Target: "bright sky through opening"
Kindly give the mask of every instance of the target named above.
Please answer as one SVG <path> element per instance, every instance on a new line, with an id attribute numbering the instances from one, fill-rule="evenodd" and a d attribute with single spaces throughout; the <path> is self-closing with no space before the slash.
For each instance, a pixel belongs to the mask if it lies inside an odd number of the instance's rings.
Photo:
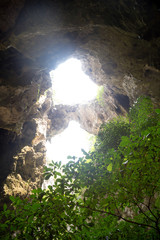
<path id="1" fill-rule="evenodd" d="M 83 149 L 87 152 L 89 151 L 92 143 L 90 139 L 93 135 L 89 134 L 84 130 L 81 128 L 79 123 L 74 121 L 70 121 L 70 122 L 67 129 L 65 129 L 62 133 L 57 135 L 51 139 L 51 142 L 47 141 L 47 157 L 48 161 L 46 162 L 50 162 L 51 160 L 56 161 L 62 161 L 63 164 L 65 164 L 69 161 L 67 158 L 68 154 L 70 156 L 74 156 L 79 157 L 83 156 L 81 149 Z"/>
<path id="2" fill-rule="evenodd" d="M 52 85 L 54 93 L 54 104 L 59 104 L 72 105 L 80 103 L 80 104 L 85 103 L 96 98 L 98 87 L 94 82 L 90 80 L 89 76 L 88 76 L 82 71 L 81 64 L 80 60 L 72 58 L 61 64 L 54 70 L 50 72 L 50 75 L 52 79 Z"/>
<path id="3" fill-rule="evenodd" d="M 53 100 L 54 98 L 54 104 L 59 104 L 72 105 L 80 103 L 81 104 L 85 103 L 97 97 L 98 86 L 92 81 L 90 79 L 82 70 L 81 66 L 81 62 L 77 59 L 72 58 L 59 65 L 56 70 L 51 71 L 50 74 L 52 80 L 52 84 L 54 95 Z M 79 157 L 83 156 L 81 149 L 84 149 L 87 153 L 89 150 L 91 145 L 91 141 L 90 139 L 92 135 L 89 134 L 84 130 L 80 127 L 79 123 L 75 122 L 76 121 L 71 121 L 68 126 L 62 133 L 55 136 L 51 139 L 51 142 L 48 141 L 46 145 L 47 151 L 47 162 L 54 161 L 62 161 L 63 164 L 65 164 L 69 161 L 66 156 L 74 156 Z"/>

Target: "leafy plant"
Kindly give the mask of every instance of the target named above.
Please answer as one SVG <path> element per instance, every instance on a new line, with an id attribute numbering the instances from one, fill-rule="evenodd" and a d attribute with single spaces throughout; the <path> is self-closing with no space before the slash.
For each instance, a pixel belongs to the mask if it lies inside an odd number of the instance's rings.
<path id="1" fill-rule="evenodd" d="M 49 186 L 47 190 L 38 189 L 33 191 L 29 199 L 21 200 L 18 196 L 17 198 L 11 197 L 13 209 L 9 209 L 6 204 L 1 214 L 0 218 L 3 223 L 0 226 L 0 233 L 3 239 L 88 239 L 108 239 L 112 240 L 119 239 L 130 239 L 134 240 L 145 239 L 160 239 L 160 179 L 159 175 L 160 163 L 160 109 L 154 109 L 149 98 L 140 98 L 130 111 L 129 116 L 125 119 L 114 120 L 102 126 L 95 145 L 95 149 L 87 153 L 84 151 L 85 156 L 78 159 L 70 157 L 70 161 L 65 165 L 55 162 L 50 163 L 49 167 L 45 167 L 44 178 L 49 179 L 52 175 L 54 178 L 53 186 Z"/>
<path id="2" fill-rule="evenodd" d="M 143 130 L 150 126 L 154 126 L 156 123 L 159 117 L 156 113 L 155 115 L 155 109 L 154 111 L 153 105 L 150 99 L 151 98 L 145 97 L 139 97 L 135 103 L 134 104 L 132 108 L 130 109 L 129 114 L 130 123 L 132 131 L 133 131 L 140 134 L 142 130 Z"/>
<path id="3" fill-rule="evenodd" d="M 129 136 L 130 132 L 130 125 L 127 118 L 119 118 L 111 121 L 106 124 L 104 124 L 102 125 L 98 134 L 96 144 L 95 142 L 95 147 L 97 151 L 103 152 L 104 155 L 108 150 L 112 148 L 117 149 L 120 143 L 122 135 L 123 136 Z"/>

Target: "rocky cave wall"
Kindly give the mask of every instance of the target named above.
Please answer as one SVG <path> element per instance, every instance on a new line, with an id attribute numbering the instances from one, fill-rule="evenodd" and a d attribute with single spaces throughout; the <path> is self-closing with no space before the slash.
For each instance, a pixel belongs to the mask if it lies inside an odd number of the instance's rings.
<path id="1" fill-rule="evenodd" d="M 0 165 L 0 191 L 3 196 L 14 195 L 26 196 L 31 189 L 41 185 L 42 181 L 41 173 L 45 160 L 45 146 L 46 140 L 63 131 L 71 120 L 79 121 L 82 127 L 89 132 L 96 134 L 101 124 L 116 116 L 126 114 L 130 106 L 137 97 L 143 95 L 150 96 L 155 105 L 159 106 L 160 94 L 160 5 L 154 1 L 132 0 L 128 1 L 124 0 L 107 1 L 101 0 L 67 0 L 33 0 L 6 0 L 0 2 L 0 79 L 0 152 L 1 156 Z M 103 105 L 96 100 L 84 105 L 67 106 L 61 105 L 55 106 L 52 97 L 51 80 L 49 74 L 57 65 L 70 57 L 74 57 L 81 60 L 84 72 L 89 75 L 94 82 L 104 86 Z"/>

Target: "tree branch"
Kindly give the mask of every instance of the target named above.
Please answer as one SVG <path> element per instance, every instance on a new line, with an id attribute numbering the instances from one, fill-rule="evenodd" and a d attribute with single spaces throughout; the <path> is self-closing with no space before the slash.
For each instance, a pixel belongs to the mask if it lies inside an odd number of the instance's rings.
<path id="1" fill-rule="evenodd" d="M 141 208 L 135 201 L 135 203 L 136 205 L 142 214 L 151 221 L 155 223 L 157 222 L 155 221 L 148 216 Z M 153 215 L 153 214 L 152 213 L 152 215 Z"/>
<path id="2" fill-rule="evenodd" d="M 151 225 L 137 222 L 130 220 L 125 218 L 120 215 L 117 215 L 113 213 L 109 212 L 103 210 L 93 209 L 88 206 L 87 206 L 77 205 L 82 208 L 86 208 L 92 211 L 93 211 L 97 212 L 102 213 L 116 217 L 125 221 L 129 223 L 136 224 L 134 225 L 139 225 L 145 227 L 149 227 L 154 229 L 157 230 L 157 228 Z"/>

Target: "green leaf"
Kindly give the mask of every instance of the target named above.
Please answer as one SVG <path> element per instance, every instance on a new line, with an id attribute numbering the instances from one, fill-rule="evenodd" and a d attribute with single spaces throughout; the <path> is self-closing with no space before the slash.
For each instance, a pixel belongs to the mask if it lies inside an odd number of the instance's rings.
<path id="1" fill-rule="evenodd" d="M 16 202 L 16 198 L 13 196 L 8 197 L 10 198 L 10 199 L 13 203 Z"/>
<path id="2" fill-rule="evenodd" d="M 50 174 L 46 174 L 48 175 L 45 175 L 44 179 L 46 180 L 50 180 L 48 179 L 53 175 Z"/>
<path id="3" fill-rule="evenodd" d="M 107 169 L 110 173 L 112 170 L 112 168 L 113 164 L 111 162 L 107 167 Z"/>
<path id="4" fill-rule="evenodd" d="M 74 157 L 69 155 L 68 157 L 67 155 L 67 159 L 73 159 Z"/>
<path id="5" fill-rule="evenodd" d="M 6 211 L 7 207 L 7 204 L 4 204 L 3 206 L 3 210 Z"/>
<path id="6" fill-rule="evenodd" d="M 158 114 L 160 114 L 160 109 L 156 109 L 155 112 Z"/>

